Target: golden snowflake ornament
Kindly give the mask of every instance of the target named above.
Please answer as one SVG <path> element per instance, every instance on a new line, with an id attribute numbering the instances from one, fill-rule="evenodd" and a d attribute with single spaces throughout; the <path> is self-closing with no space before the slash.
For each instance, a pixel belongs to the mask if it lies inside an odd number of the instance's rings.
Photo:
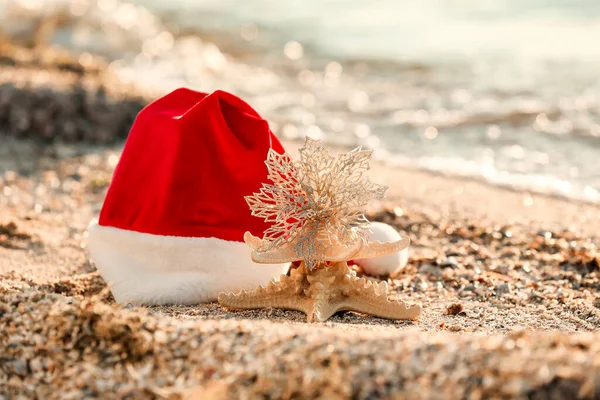
<path id="1" fill-rule="evenodd" d="M 245 198 L 253 214 L 272 224 L 264 233 L 262 245 L 257 251 L 263 253 L 293 243 L 295 252 L 298 258 L 303 260 L 308 268 L 312 270 L 320 263 L 325 262 L 324 255 L 334 246 L 351 246 L 359 240 L 364 241 L 369 222 L 363 214 L 365 206 L 372 200 L 383 198 L 387 187 L 370 182 L 366 175 L 372 152 L 358 148 L 334 158 L 318 140 L 307 138 L 304 147 L 300 149 L 300 161 L 293 161 L 287 154 L 281 155 L 270 149 L 266 163 L 268 170 L 268 178 L 274 183 L 262 185 L 261 191 Z"/>

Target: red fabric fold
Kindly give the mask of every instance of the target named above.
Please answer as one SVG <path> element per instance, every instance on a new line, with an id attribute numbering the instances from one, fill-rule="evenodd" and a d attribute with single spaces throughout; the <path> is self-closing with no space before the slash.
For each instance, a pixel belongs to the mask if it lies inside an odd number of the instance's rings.
<path id="1" fill-rule="evenodd" d="M 260 219 L 252 216 L 244 198 L 259 190 L 263 182 L 267 182 L 267 169 L 264 162 L 271 147 L 280 154 L 284 152 L 282 145 L 270 130 L 267 122 L 247 103 L 230 93 L 219 91 L 208 94 L 181 88 L 155 101 L 142 110 L 134 122 L 107 193 L 99 218 L 100 225 L 140 232 L 161 235 L 189 237 L 214 237 L 227 240 L 242 241 L 245 230 L 261 237 L 268 225 Z"/>

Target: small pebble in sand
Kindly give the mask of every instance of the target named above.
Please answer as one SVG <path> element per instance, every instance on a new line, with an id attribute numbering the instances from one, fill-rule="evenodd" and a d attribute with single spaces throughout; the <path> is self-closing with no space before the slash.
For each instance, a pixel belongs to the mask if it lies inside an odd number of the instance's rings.
<path id="1" fill-rule="evenodd" d="M 455 304 L 451 304 L 446 310 L 448 315 L 457 315 L 464 311 L 463 310 L 463 305 L 460 303 L 453 303 Z"/>

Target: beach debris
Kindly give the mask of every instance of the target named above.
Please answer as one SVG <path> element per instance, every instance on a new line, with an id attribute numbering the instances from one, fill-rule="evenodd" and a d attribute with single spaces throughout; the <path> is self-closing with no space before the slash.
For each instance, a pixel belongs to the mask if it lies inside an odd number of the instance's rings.
<path id="1" fill-rule="evenodd" d="M 496 291 L 499 296 L 503 295 L 504 294 L 511 294 L 512 292 L 512 287 L 509 283 L 505 283 L 498 286 L 497 285 Z"/>
<path id="2" fill-rule="evenodd" d="M 102 278 L 98 271 L 67 277 L 55 280 L 41 287 L 44 291 L 73 297 L 80 296 L 87 297 L 95 295 L 102 294 L 107 288 L 106 282 Z M 109 296 L 110 300 L 113 301 L 112 296 Z"/>
<path id="3" fill-rule="evenodd" d="M 464 309 L 462 304 L 460 303 L 454 303 L 447 307 L 446 311 L 448 315 L 459 315 Z"/>
<path id="4" fill-rule="evenodd" d="M 57 55 L 54 49 L 45 47 L 35 50 L 19 48 L 15 49 L 4 46 L 0 43 L 0 88 L 0 137 L 5 136 L 34 139 L 38 144 L 46 146 L 57 142 L 64 143 L 82 142 L 104 144 L 113 143 L 127 137 L 129 129 L 137 114 L 148 102 L 139 94 L 131 95 L 132 87 L 128 88 L 109 72 L 107 65 L 99 60 L 83 67 L 76 59 L 72 59 L 65 55 Z M 36 59 L 46 60 L 35 63 Z"/>
<path id="5" fill-rule="evenodd" d="M 260 191 L 246 199 L 254 215 L 272 223 L 272 227 L 266 230 L 263 240 L 246 232 L 244 240 L 253 249 L 252 258 L 254 262 L 268 264 L 300 261 L 300 265 L 292 269 L 290 276 L 284 276 L 254 290 L 235 293 L 219 293 L 218 300 L 220 304 L 229 308 L 250 309 L 271 307 L 303 311 L 309 322 L 322 322 L 341 310 L 355 311 L 390 319 L 416 319 L 420 314 L 420 305 L 407 306 L 403 302 L 388 300 L 388 284 L 360 278 L 347 265 L 348 260 L 378 257 L 400 251 L 410 246 L 408 235 L 393 243 L 367 242 L 365 235 L 369 223 L 362 211 L 372 199 L 382 198 L 387 187 L 371 183 L 365 175 L 372 152 L 357 149 L 333 158 L 319 141 L 307 138 L 304 147 L 300 149 L 300 161 L 294 162 L 288 154 L 281 155 L 271 150 L 266 162 L 272 184 L 264 184 Z"/>
<path id="6" fill-rule="evenodd" d="M 6 224 L 0 224 L 0 235 L 7 236 L 8 238 L 12 238 L 20 240 L 26 240 L 32 237 L 28 234 L 20 232 L 15 222 L 10 222 Z"/>
<path id="7" fill-rule="evenodd" d="M 20 231 L 15 222 L 10 222 L 6 224 L 0 224 L 0 247 L 3 247 L 11 249 L 25 249 L 24 242 L 30 241 L 32 237 L 28 234 Z"/>

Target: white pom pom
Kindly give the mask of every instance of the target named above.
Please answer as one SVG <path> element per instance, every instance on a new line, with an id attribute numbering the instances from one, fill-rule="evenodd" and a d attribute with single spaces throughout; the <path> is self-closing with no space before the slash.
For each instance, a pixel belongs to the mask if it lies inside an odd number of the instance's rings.
<path id="1" fill-rule="evenodd" d="M 408 247 L 396 253 L 376 258 L 362 259 L 353 260 L 355 263 L 360 266 L 365 273 L 372 276 L 377 276 L 390 275 L 399 271 L 407 264 L 408 258 Z M 391 226 L 387 224 L 379 222 L 372 222 L 369 227 L 371 232 L 368 236 L 369 241 L 392 242 L 397 241 L 401 239 L 401 235 Z"/>

